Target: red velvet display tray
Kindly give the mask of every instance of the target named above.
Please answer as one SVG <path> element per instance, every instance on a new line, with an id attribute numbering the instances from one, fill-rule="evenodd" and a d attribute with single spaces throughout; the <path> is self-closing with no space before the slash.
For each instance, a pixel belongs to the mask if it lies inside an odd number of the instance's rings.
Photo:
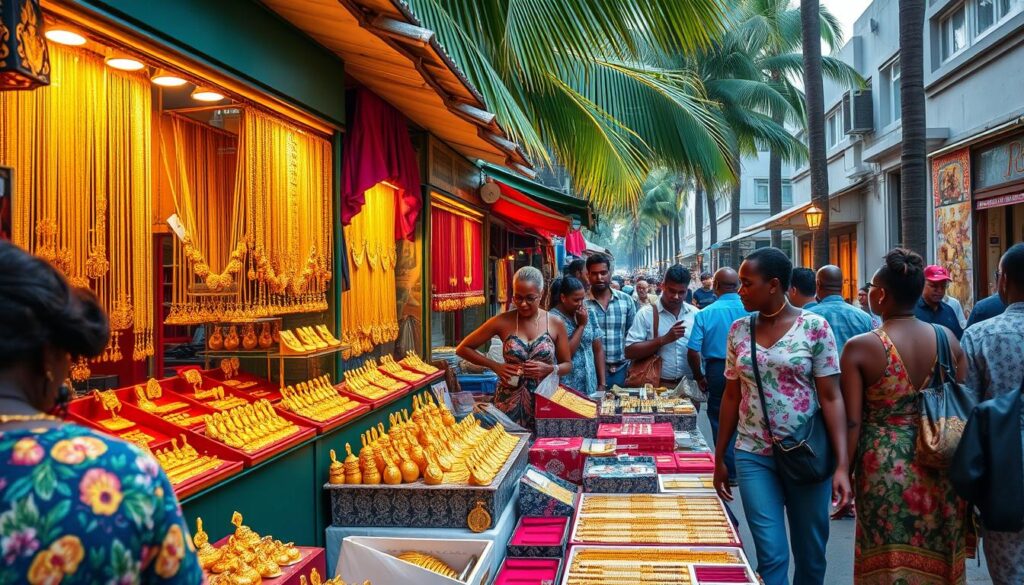
<path id="1" fill-rule="evenodd" d="M 687 452 L 683 453 L 675 453 L 677 473 L 714 473 L 715 463 L 714 455 L 707 453 L 700 453 Z"/>
<path id="2" fill-rule="evenodd" d="M 232 379 L 242 383 L 254 383 L 244 389 L 224 383 L 224 372 L 218 368 L 213 369 L 201 371 L 202 376 L 214 382 L 213 386 L 220 385 L 238 392 L 246 394 L 255 399 L 267 399 L 275 403 L 281 399 L 281 393 L 276 382 L 245 372 L 238 372 Z"/>
<path id="3" fill-rule="evenodd" d="M 551 558 L 506 558 L 503 562 L 492 585 L 549 585 L 557 582 L 561 565 L 561 559 Z"/>
<path id="4" fill-rule="evenodd" d="M 371 409 L 371 405 L 367 403 L 367 399 L 344 392 L 340 391 L 338 385 L 333 387 L 339 394 L 356 402 L 360 405 L 336 417 L 322 422 L 313 420 L 298 414 L 292 413 L 279 404 L 275 404 L 275 410 L 285 413 L 309 426 L 316 428 L 318 434 L 322 434 L 343 425 L 367 412 Z"/>
<path id="5" fill-rule="evenodd" d="M 217 411 L 183 393 L 179 392 L 184 381 L 176 377 L 172 377 L 158 381 L 164 392 L 162 398 L 153 401 L 158 405 L 167 404 L 173 402 L 184 402 L 190 406 L 186 409 L 179 410 L 173 412 L 186 412 L 191 416 L 200 416 L 213 413 Z M 126 387 L 114 391 L 123 404 L 127 404 L 142 410 L 137 404 L 137 398 L 134 391 L 134 387 Z M 206 424 L 200 420 L 187 426 L 175 425 L 196 432 L 201 432 Z M 162 414 L 172 414 L 170 413 L 150 413 L 162 420 Z"/>
<path id="6" fill-rule="evenodd" d="M 592 419 L 596 417 L 587 417 L 565 407 L 553 401 L 548 397 L 543 394 L 535 394 L 534 399 L 535 416 L 538 418 L 581 419 Z M 591 400 L 582 394 L 570 388 L 561 385 L 560 388 L 568 392 L 571 392 L 591 402 Z M 595 414 L 597 411 L 597 404 L 595 403 Z"/>
<path id="7" fill-rule="evenodd" d="M 120 416 L 136 423 L 137 427 L 156 439 L 148 445 L 152 451 L 170 445 L 170 438 L 184 435 L 189 443 L 202 455 L 213 455 L 226 462 L 221 466 L 173 486 L 178 499 L 182 499 L 241 471 L 244 467 L 242 454 L 228 447 L 199 434 L 184 429 L 129 404 L 123 406 Z M 69 418 L 75 422 L 114 436 L 119 436 L 107 430 L 95 421 L 108 416 L 93 398 L 89 397 L 73 401 L 69 407 Z M 120 433 L 128 432 L 133 429 L 126 429 Z"/>
<path id="8" fill-rule="evenodd" d="M 674 451 L 675 441 L 675 435 L 671 423 L 602 423 L 598 426 L 597 439 L 617 439 L 617 452 L 625 452 L 631 454 L 635 452 L 658 453 L 670 453 Z"/>
<path id="9" fill-rule="evenodd" d="M 569 517 L 552 517 L 525 516 L 521 517 L 509 542 L 510 545 L 525 546 L 562 546 L 565 542 L 567 529 L 569 521 Z"/>
<path id="10" fill-rule="evenodd" d="M 354 398 L 363 402 L 367 402 L 372 409 L 376 409 L 382 406 L 389 404 L 406 395 L 412 391 L 414 387 L 407 384 L 401 389 L 392 392 L 378 399 L 372 400 L 348 390 L 347 383 L 343 383 L 336 386 L 344 395 Z"/>
<path id="11" fill-rule="evenodd" d="M 281 568 L 282 572 L 281 576 L 269 579 L 262 579 L 262 585 L 299 585 L 301 576 L 308 578 L 313 568 L 317 570 L 322 579 L 327 579 L 326 570 L 326 560 L 325 549 L 314 547 L 303 547 L 298 547 L 302 556 L 297 564 Z M 218 548 L 226 544 L 229 537 L 226 537 L 213 544 Z"/>

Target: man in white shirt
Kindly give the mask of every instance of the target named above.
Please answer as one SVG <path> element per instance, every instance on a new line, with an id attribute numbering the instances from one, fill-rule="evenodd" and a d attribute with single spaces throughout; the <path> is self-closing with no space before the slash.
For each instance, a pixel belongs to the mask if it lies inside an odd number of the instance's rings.
<path id="1" fill-rule="evenodd" d="M 694 318 L 699 309 L 688 303 L 684 302 L 691 278 L 690 271 L 678 264 L 669 268 L 664 277 L 662 295 L 653 305 L 642 306 L 637 315 L 626 337 L 626 357 L 631 360 L 640 360 L 658 353 L 662 359 L 661 385 L 673 388 L 683 377 L 692 378 L 692 373 L 687 358 L 688 331 L 692 328 Z M 654 310 L 658 311 L 658 332 L 653 331 Z"/>

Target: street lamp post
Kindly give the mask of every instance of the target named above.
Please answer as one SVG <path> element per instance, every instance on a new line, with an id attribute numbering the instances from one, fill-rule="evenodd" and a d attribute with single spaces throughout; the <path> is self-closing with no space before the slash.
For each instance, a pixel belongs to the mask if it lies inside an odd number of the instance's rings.
<path id="1" fill-rule="evenodd" d="M 813 257 L 813 251 L 815 248 L 815 242 L 816 234 L 821 225 L 822 220 L 824 213 L 822 210 L 812 203 L 810 207 L 805 212 L 805 220 L 811 232 L 811 241 L 812 259 Z M 820 268 L 817 266 L 813 266 L 813 268 Z"/>

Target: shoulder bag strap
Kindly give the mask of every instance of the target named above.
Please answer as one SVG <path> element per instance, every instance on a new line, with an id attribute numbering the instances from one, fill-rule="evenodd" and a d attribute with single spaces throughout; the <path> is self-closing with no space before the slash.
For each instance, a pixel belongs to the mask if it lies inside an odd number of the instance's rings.
<path id="1" fill-rule="evenodd" d="M 659 335 L 659 311 L 657 306 L 652 305 L 652 311 L 653 315 L 652 320 L 652 340 L 656 339 Z"/>
<path id="2" fill-rule="evenodd" d="M 762 411 L 767 431 L 774 443 L 774 436 L 770 421 L 768 414 L 768 409 L 765 397 L 757 359 L 756 323 L 757 319 L 757 314 L 751 314 L 750 320 L 751 355 L 753 374 L 755 379 L 762 408 Z"/>
<path id="3" fill-rule="evenodd" d="M 932 324 L 936 337 L 936 350 L 937 354 L 935 370 L 933 374 L 932 386 L 938 386 L 945 382 L 945 379 L 956 380 L 956 367 L 952 360 L 949 342 L 944 330 L 941 326 Z"/>

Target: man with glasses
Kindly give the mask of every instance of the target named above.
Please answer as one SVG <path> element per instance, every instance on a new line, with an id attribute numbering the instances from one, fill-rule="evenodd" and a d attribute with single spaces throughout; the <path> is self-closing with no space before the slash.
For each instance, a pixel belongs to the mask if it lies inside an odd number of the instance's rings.
<path id="1" fill-rule="evenodd" d="M 587 258 L 586 266 L 590 287 L 586 301 L 587 307 L 595 312 L 600 327 L 604 334 L 602 341 L 605 349 L 606 363 L 606 384 L 610 387 L 614 385 L 624 386 L 629 364 L 625 354 L 625 340 L 636 316 L 637 307 L 631 296 L 611 288 L 611 259 L 603 254 L 595 254 Z"/>

